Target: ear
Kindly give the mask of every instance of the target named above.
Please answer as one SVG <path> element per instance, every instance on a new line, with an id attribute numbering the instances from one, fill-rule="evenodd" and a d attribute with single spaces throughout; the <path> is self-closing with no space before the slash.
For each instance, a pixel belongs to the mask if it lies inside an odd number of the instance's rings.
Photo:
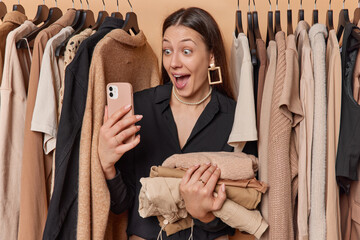
<path id="1" fill-rule="evenodd" d="M 215 58 L 213 53 L 211 51 L 210 56 L 209 66 L 211 64 L 215 64 Z"/>

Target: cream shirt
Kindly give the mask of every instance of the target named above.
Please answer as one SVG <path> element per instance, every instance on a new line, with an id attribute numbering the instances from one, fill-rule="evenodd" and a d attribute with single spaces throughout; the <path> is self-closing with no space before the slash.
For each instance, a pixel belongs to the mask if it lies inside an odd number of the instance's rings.
<path id="1" fill-rule="evenodd" d="M 237 104 L 236 106 L 233 127 L 228 140 L 228 144 L 234 147 L 234 152 L 242 151 L 247 141 L 255 141 L 258 139 L 256 123 L 255 104 L 254 96 L 253 75 L 253 67 L 251 61 L 250 51 L 247 36 L 243 33 L 239 33 L 237 38 L 233 32 L 233 43 L 231 49 L 231 69 L 233 80 L 234 95 L 237 100 Z"/>

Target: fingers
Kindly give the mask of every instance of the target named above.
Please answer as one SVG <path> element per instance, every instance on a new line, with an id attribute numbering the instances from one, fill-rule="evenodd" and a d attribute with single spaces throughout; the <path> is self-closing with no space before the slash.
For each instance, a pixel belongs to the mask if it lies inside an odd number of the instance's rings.
<path id="1" fill-rule="evenodd" d="M 132 149 L 138 145 L 140 141 L 140 135 L 137 135 L 134 140 L 133 140 L 128 143 L 119 145 L 115 150 L 117 154 L 123 154 L 128 151 Z"/>
<path id="2" fill-rule="evenodd" d="M 141 126 L 137 125 L 135 127 L 135 125 L 128 128 L 127 128 L 116 135 L 115 138 L 117 142 L 118 145 L 125 142 L 125 140 L 126 140 L 137 133 L 140 130 Z"/>
<path id="3" fill-rule="evenodd" d="M 206 187 L 210 190 L 214 190 L 215 188 L 221 173 L 220 168 L 217 167 L 213 173 L 211 175 L 209 179 L 206 184 Z"/>
<path id="4" fill-rule="evenodd" d="M 185 174 L 182 179 L 181 184 L 187 184 L 189 181 L 194 172 L 199 168 L 199 165 L 197 165 L 190 167 L 185 173 Z"/>
<path id="5" fill-rule="evenodd" d="M 200 178 L 207 169 L 211 166 L 210 163 L 206 163 L 206 164 L 199 165 L 201 166 L 194 172 L 189 181 L 190 184 L 194 184 L 198 182 L 202 178 Z M 203 181 L 206 185 L 206 181 L 204 180 Z"/>
<path id="6" fill-rule="evenodd" d="M 199 180 L 202 180 L 206 184 L 210 178 L 212 174 L 213 174 L 217 167 L 215 166 L 217 165 L 210 165 L 203 173 L 200 177 Z"/>
<path id="7" fill-rule="evenodd" d="M 138 122 L 142 119 L 142 115 L 136 115 L 123 119 L 120 120 L 113 125 L 112 126 L 110 129 L 110 130 L 109 134 L 114 135 L 116 135 L 123 131 L 127 129 L 132 125 L 133 125 Z"/>
<path id="8" fill-rule="evenodd" d="M 218 194 L 213 194 L 215 195 L 213 204 L 213 208 L 212 211 L 215 211 L 221 209 L 223 205 L 225 200 L 226 200 L 226 196 L 225 185 L 224 182 L 221 186 L 219 192 L 218 190 Z"/>
<path id="9" fill-rule="evenodd" d="M 120 108 L 120 109 L 111 116 L 107 120 L 104 125 L 105 126 L 109 128 L 115 124 L 117 122 L 124 116 L 129 112 L 132 106 L 131 105 L 127 105 Z"/>

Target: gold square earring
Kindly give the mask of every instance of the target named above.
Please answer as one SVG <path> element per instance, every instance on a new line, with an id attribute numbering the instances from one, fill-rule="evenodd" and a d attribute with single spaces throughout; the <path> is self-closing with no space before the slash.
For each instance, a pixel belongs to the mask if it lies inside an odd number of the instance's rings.
<path id="1" fill-rule="evenodd" d="M 222 82 L 221 68 L 219 66 L 217 67 L 216 68 L 214 63 L 211 63 L 209 68 L 208 69 L 208 80 L 210 85 L 221 84 Z M 219 80 L 213 82 L 212 80 L 211 82 L 211 76 L 210 72 L 212 72 L 213 71 L 217 71 L 218 75 L 218 78 Z"/>

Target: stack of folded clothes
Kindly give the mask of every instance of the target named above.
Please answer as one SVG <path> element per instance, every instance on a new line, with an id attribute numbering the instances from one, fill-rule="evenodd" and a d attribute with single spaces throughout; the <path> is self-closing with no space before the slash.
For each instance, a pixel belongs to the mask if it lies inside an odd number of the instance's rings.
<path id="1" fill-rule="evenodd" d="M 192 218 L 187 212 L 179 190 L 181 179 L 188 168 L 194 165 L 207 163 L 216 164 L 221 170 L 221 175 L 214 194 L 219 190 L 220 186 L 224 183 L 227 197 L 221 209 L 212 213 L 217 217 L 220 218 L 223 222 L 232 227 L 252 234 L 258 239 L 264 233 L 268 226 L 262 217 L 259 211 L 255 210 L 261 200 L 261 195 L 266 192 L 267 188 L 266 184 L 256 179 L 254 174 L 257 170 L 257 157 L 240 152 L 197 152 L 199 153 L 176 154 L 171 156 L 165 160 L 161 166 L 152 166 L 149 178 L 141 178 L 142 187 L 139 196 L 139 210 L 140 216 L 144 217 L 157 216 L 161 226 L 166 232 L 168 236 L 183 229 L 190 228 L 192 224 Z"/>

